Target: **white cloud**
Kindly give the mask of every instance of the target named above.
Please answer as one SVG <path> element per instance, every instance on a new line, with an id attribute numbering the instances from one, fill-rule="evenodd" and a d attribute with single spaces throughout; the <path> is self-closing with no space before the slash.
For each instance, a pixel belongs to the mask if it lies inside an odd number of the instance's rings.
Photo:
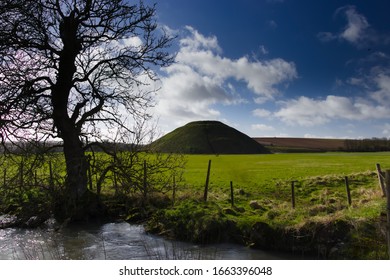
<path id="1" fill-rule="evenodd" d="M 297 124 L 303 126 L 308 126 L 321 125 L 337 119 L 355 120 L 356 121 L 371 119 L 379 119 L 388 118 L 388 107 L 371 103 L 367 100 L 347 98 L 347 97 L 329 95 L 324 99 L 314 99 L 302 96 L 296 99 L 284 102 L 284 107 L 274 114 L 284 122 L 290 124 Z"/>
<path id="2" fill-rule="evenodd" d="M 257 117 L 269 117 L 271 114 L 271 112 L 267 110 L 263 109 L 256 109 L 252 111 L 252 114 Z"/>
<path id="3" fill-rule="evenodd" d="M 261 131 L 275 131 L 275 128 L 271 126 L 263 124 L 252 124 L 251 126 L 252 130 Z"/>
<path id="4" fill-rule="evenodd" d="M 125 38 L 120 41 L 120 45 L 121 44 L 125 46 L 130 46 L 134 47 L 139 48 L 143 46 L 143 42 L 141 38 L 137 36 L 132 36 L 134 37 Z"/>
<path id="5" fill-rule="evenodd" d="M 347 18 L 347 24 L 346 26 L 339 36 L 340 38 L 344 39 L 349 42 L 355 44 L 357 44 L 367 36 L 367 30 L 369 26 L 367 19 L 362 15 L 357 12 L 355 7 L 353 6 L 349 6 L 341 9 L 345 11 L 345 14 Z"/>
<path id="6" fill-rule="evenodd" d="M 190 47 L 186 46 L 179 51 L 176 58 L 177 62 L 191 67 L 201 74 L 206 75 L 222 83 L 228 79 L 232 78 L 238 81 L 244 81 L 249 89 L 258 95 L 267 97 L 270 99 L 279 92 L 277 86 L 282 83 L 290 81 L 297 78 L 297 74 L 295 64 L 279 58 L 263 61 L 251 61 L 245 56 L 235 60 L 221 56 L 213 52 L 213 49 L 195 49 L 201 44 L 195 43 Z"/>
<path id="7" fill-rule="evenodd" d="M 380 73 L 375 77 L 373 79 L 374 83 L 375 82 L 377 89 L 371 93 L 372 98 L 381 103 L 386 104 L 390 104 L 390 75 L 389 75 L 385 73 Z"/>
<path id="8" fill-rule="evenodd" d="M 265 55 L 269 53 L 269 52 L 264 45 L 260 45 L 259 50 L 261 53 L 261 54 Z"/>
<path id="9" fill-rule="evenodd" d="M 179 40 L 179 49 L 176 56 L 176 62 L 163 70 L 162 85 L 157 98 L 155 112 L 162 117 L 174 120 L 214 119 L 221 117 L 221 112 L 214 108 L 217 104 L 230 105 L 247 102 L 237 92 L 231 82 L 240 82 L 253 93 L 256 98 L 261 98 L 265 101 L 272 99 L 279 94 L 279 86 L 289 82 L 297 77 L 295 65 L 280 58 L 262 61 L 249 59 L 245 56 L 235 59 L 222 56 L 222 50 L 215 36 L 204 36 L 192 27 L 186 26 L 187 35 Z"/>
<path id="10" fill-rule="evenodd" d="M 328 121 L 322 110 L 318 110 L 318 101 L 302 96 L 298 99 L 292 100 L 288 102 L 285 102 L 285 106 L 277 112 L 276 111 L 275 116 L 279 118 L 283 121 L 289 124 L 296 124 L 304 126 L 310 126 L 322 124 L 326 123 Z"/>
<path id="11" fill-rule="evenodd" d="M 265 97 L 256 97 L 253 99 L 256 104 L 263 104 L 267 102 L 268 100 L 269 102 L 269 98 Z"/>
<path id="12" fill-rule="evenodd" d="M 378 36 L 375 32 L 370 26 L 365 16 L 361 14 L 357 11 L 355 6 L 345 6 L 336 10 L 335 15 L 339 15 L 341 13 L 344 15 L 347 21 L 346 25 L 338 32 L 334 33 L 330 32 L 320 32 L 316 35 L 318 39 L 324 42 L 328 42 L 337 39 L 348 42 L 358 47 L 365 47 L 368 43 L 377 41 Z"/>
<path id="13" fill-rule="evenodd" d="M 275 94 L 280 93 L 276 87 L 276 86 L 284 82 L 293 80 L 293 79 L 297 78 L 297 74 L 295 64 L 287 62 L 284 60 L 279 58 L 270 60 L 263 62 L 259 61 L 251 62 L 245 57 L 243 57 L 232 63 L 233 69 L 232 67 L 233 73 L 232 74 L 236 79 L 243 80 L 247 83 L 248 87 L 257 94 L 272 99 Z"/>
<path id="14" fill-rule="evenodd" d="M 382 134 L 386 136 L 386 137 L 390 137 L 390 123 L 385 123 L 383 126 Z"/>
<path id="15" fill-rule="evenodd" d="M 218 43 L 217 37 L 214 36 L 206 37 L 198 32 L 197 30 L 190 26 L 186 26 L 186 28 L 191 34 L 191 36 L 183 37 L 185 38 L 180 39 L 180 46 L 187 51 L 195 51 L 201 49 L 205 49 L 217 51 L 219 53 L 223 52 Z"/>
<path id="16" fill-rule="evenodd" d="M 348 79 L 347 78 L 347 83 L 351 85 L 357 86 L 361 86 L 362 84 L 364 87 L 364 82 L 362 78 L 352 77 Z"/>
<path id="17" fill-rule="evenodd" d="M 227 103 L 231 98 L 218 83 L 206 76 L 202 76 L 191 68 L 184 65 L 176 65 L 169 69 L 169 76 L 162 78 L 162 88 L 157 97 L 157 105 L 155 109 L 157 114 L 165 116 L 169 116 L 173 117 L 173 120 L 182 119 L 186 119 L 190 120 L 197 119 L 212 119 L 217 118 L 220 114 L 220 112 L 211 108 L 211 105 L 221 102 Z"/>

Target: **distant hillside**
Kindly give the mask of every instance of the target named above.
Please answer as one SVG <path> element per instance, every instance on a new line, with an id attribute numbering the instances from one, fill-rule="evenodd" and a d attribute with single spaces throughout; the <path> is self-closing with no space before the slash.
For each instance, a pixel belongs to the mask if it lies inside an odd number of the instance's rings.
<path id="1" fill-rule="evenodd" d="M 314 152 L 337 151 L 342 151 L 346 150 L 346 140 L 342 139 L 331 139 L 309 138 L 290 138 L 268 137 L 258 137 L 253 139 L 263 145 L 273 152 Z"/>
<path id="2" fill-rule="evenodd" d="M 152 149 L 162 152 L 182 153 L 191 154 L 248 154 L 269 153 L 269 151 L 262 145 L 243 133 L 218 121 L 197 121 L 178 128 L 162 137 L 151 144 Z"/>

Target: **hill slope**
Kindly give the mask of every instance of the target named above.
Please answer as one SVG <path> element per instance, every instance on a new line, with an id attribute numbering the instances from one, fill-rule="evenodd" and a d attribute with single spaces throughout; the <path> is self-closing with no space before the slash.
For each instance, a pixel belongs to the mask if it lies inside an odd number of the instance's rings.
<path id="1" fill-rule="evenodd" d="M 178 128 L 162 137 L 151 144 L 153 149 L 162 152 L 194 154 L 246 154 L 269 153 L 269 151 L 253 139 L 239 131 L 220 122 L 216 121 L 197 121 Z"/>

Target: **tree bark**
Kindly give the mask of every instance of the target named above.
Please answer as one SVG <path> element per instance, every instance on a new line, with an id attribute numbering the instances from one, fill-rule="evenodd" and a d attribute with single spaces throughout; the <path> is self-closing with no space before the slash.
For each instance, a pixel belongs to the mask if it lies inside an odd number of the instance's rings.
<path id="1" fill-rule="evenodd" d="M 63 209 L 70 215 L 78 214 L 74 213 L 81 205 L 84 195 L 88 192 L 87 185 L 88 181 L 87 176 L 87 161 L 84 152 L 82 143 L 80 139 L 78 130 L 73 122 L 67 114 L 63 104 L 60 103 L 55 106 L 55 99 L 53 99 L 54 115 L 54 123 L 58 131 L 60 136 L 63 140 L 63 149 L 65 158 L 67 175 L 66 180 L 66 187 L 67 203 L 63 206 L 70 209 Z M 57 94 L 60 98 L 62 96 L 61 92 Z"/>
<path id="2" fill-rule="evenodd" d="M 80 208 L 82 202 L 87 191 L 87 163 L 83 148 L 83 145 L 80 139 L 80 132 L 73 119 L 68 116 L 68 108 L 69 96 L 73 86 L 73 76 L 76 71 L 75 60 L 81 49 L 81 44 L 77 39 L 77 22 L 74 18 L 74 14 L 71 13 L 69 16 L 64 18 L 60 25 L 61 38 L 63 42 L 63 48 L 60 55 L 57 77 L 57 81 L 52 90 L 53 120 L 59 135 L 63 140 L 64 155 L 65 157 L 67 174 L 66 183 L 66 188 L 68 199 L 64 211 L 68 212 L 72 215 L 79 215 L 75 211 Z"/>
<path id="3" fill-rule="evenodd" d="M 71 133 L 71 135 L 67 135 L 67 137 L 64 137 L 64 152 L 66 163 L 67 174 L 66 183 L 67 192 L 72 200 L 77 204 L 86 192 L 88 191 L 87 186 L 88 181 L 87 176 L 87 163 L 85 155 L 82 146 L 82 144 L 77 134 Z"/>

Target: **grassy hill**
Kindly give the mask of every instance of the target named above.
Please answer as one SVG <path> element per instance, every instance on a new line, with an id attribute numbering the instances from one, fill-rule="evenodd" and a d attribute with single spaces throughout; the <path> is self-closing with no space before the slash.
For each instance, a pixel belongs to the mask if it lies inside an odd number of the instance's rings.
<path id="1" fill-rule="evenodd" d="M 178 128 L 162 137 L 151 144 L 153 149 L 162 152 L 193 154 L 249 154 L 270 153 L 263 145 L 241 132 L 218 121 L 197 121 Z"/>

